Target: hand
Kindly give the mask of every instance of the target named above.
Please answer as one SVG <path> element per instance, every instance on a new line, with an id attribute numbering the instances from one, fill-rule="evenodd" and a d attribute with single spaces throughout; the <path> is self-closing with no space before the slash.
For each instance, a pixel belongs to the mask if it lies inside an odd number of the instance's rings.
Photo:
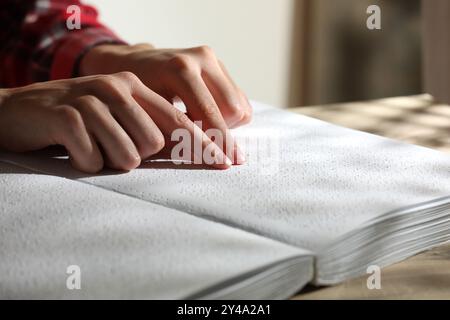
<path id="1" fill-rule="evenodd" d="M 0 148 L 18 152 L 37 150 L 52 145 L 63 145 L 67 149 L 74 168 L 90 173 L 98 172 L 105 164 L 113 169 L 129 170 L 138 166 L 142 160 L 159 152 L 165 145 L 165 136 L 170 138 L 171 134 L 175 128 L 185 128 L 203 149 L 208 148 L 215 154 L 213 167 L 226 168 L 232 164 L 225 155 L 206 135 L 203 131 L 194 130 L 194 125 L 186 115 L 174 107 L 163 98 L 149 89 L 133 74 L 128 71 L 115 74 L 85 77 L 39 83 L 24 87 L 0 90 Z"/>
<path id="2" fill-rule="evenodd" d="M 147 86 L 170 102 L 178 97 L 185 103 L 188 115 L 192 121 L 202 121 L 203 128 L 207 129 L 211 128 L 219 129 L 225 137 L 227 129 L 237 127 L 247 123 L 251 120 L 252 110 L 247 98 L 233 81 L 222 64 L 209 47 L 202 47 L 186 49 L 156 49 L 149 45 L 143 44 L 134 46 L 112 45 L 101 45 L 90 50 L 83 60 L 80 66 L 80 72 L 84 75 L 113 73 L 120 71 L 132 71 Z M 241 163 L 245 161 L 242 154 L 236 146 L 236 163 Z"/>

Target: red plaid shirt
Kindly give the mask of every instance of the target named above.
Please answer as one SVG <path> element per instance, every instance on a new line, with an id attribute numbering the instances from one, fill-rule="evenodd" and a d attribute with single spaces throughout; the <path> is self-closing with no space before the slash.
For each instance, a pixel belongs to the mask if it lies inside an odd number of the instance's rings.
<path id="1" fill-rule="evenodd" d="M 89 48 L 102 43 L 124 43 L 113 32 L 99 22 L 97 12 L 93 7 L 82 4 L 77 0 L 0 0 L 0 87 L 13 87 L 22 86 L 33 82 L 69 78 L 77 75 L 77 66 L 80 59 Z M 69 30 L 66 25 L 67 18 L 71 16 L 72 12 L 67 13 L 67 8 L 71 5 L 77 5 L 81 10 L 81 29 Z"/>

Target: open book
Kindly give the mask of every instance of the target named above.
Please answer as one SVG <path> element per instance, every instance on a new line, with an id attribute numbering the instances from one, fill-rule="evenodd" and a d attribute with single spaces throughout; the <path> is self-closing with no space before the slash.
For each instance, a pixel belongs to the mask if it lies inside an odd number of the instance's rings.
<path id="1" fill-rule="evenodd" d="M 144 163 L 140 168 L 127 173 L 105 171 L 98 175 L 84 175 L 71 169 L 66 157 L 46 152 L 27 154 L 0 153 L 0 298 L 227 298 L 288 298 L 307 284 L 330 285 L 364 274 L 371 264 L 383 267 L 450 240 L 450 156 L 435 151 L 340 127 L 254 102 L 254 120 L 252 124 L 236 130 L 235 134 L 246 148 L 248 163 L 225 171 L 155 160 Z M 81 271 L 81 290 L 67 290 L 67 267 L 75 264 Z"/>

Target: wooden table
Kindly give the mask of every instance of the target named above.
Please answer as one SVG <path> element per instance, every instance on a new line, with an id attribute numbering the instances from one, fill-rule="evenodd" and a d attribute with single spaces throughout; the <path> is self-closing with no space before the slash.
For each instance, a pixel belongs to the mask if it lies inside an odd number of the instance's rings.
<path id="1" fill-rule="evenodd" d="M 427 95 L 410 97 L 392 98 L 368 102 L 362 102 L 290 109 L 295 112 L 317 118 L 340 125 L 432 148 L 450 153 L 450 106 L 437 104 Z M 336 286 L 320 288 L 308 287 L 293 299 L 450 299 L 450 243 L 423 253 L 391 266 L 382 269 L 381 278 L 382 289 L 378 290 L 369 290 L 366 285 L 367 277 L 353 279 Z"/>

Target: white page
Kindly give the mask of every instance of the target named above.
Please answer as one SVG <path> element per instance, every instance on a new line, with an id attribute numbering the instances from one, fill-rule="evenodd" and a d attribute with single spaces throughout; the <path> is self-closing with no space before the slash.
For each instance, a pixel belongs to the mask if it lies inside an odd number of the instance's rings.
<path id="1" fill-rule="evenodd" d="M 82 183 L 54 176 L 31 174 L 16 167 L 0 163 L 0 299 L 49 298 L 99 298 L 103 299 L 132 298 L 182 298 L 241 274 L 290 257 L 304 255 L 304 251 L 219 224 L 200 219 L 183 213 Z M 69 275 L 66 271 L 69 265 L 79 265 L 81 272 L 81 290 L 68 290 L 65 283 Z M 312 278 L 312 260 L 309 268 L 304 271 Z"/>
<path id="2" fill-rule="evenodd" d="M 259 156 L 249 145 L 247 151 L 248 163 L 228 170 L 192 170 L 192 166 L 180 166 L 149 163 L 126 174 L 113 174 L 107 171 L 103 175 L 86 177 L 73 172 L 65 160 L 39 161 L 36 157 L 2 154 L 3 158 L 45 171 L 70 176 L 102 187 L 235 226 L 316 252 L 333 243 L 341 236 L 360 227 L 368 221 L 393 210 L 450 195 L 450 157 L 442 153 L 425 148 L 402 143 L 377 136 L 340 127 L 307 117 L 294 114 L 257 103 L 253 103 L 255 113 L 253 123 L 235 131 L 242 141 L 246 139 L 280 137 L 279 152 L 272 152 L 263 163 L 254 160 Z"/>

